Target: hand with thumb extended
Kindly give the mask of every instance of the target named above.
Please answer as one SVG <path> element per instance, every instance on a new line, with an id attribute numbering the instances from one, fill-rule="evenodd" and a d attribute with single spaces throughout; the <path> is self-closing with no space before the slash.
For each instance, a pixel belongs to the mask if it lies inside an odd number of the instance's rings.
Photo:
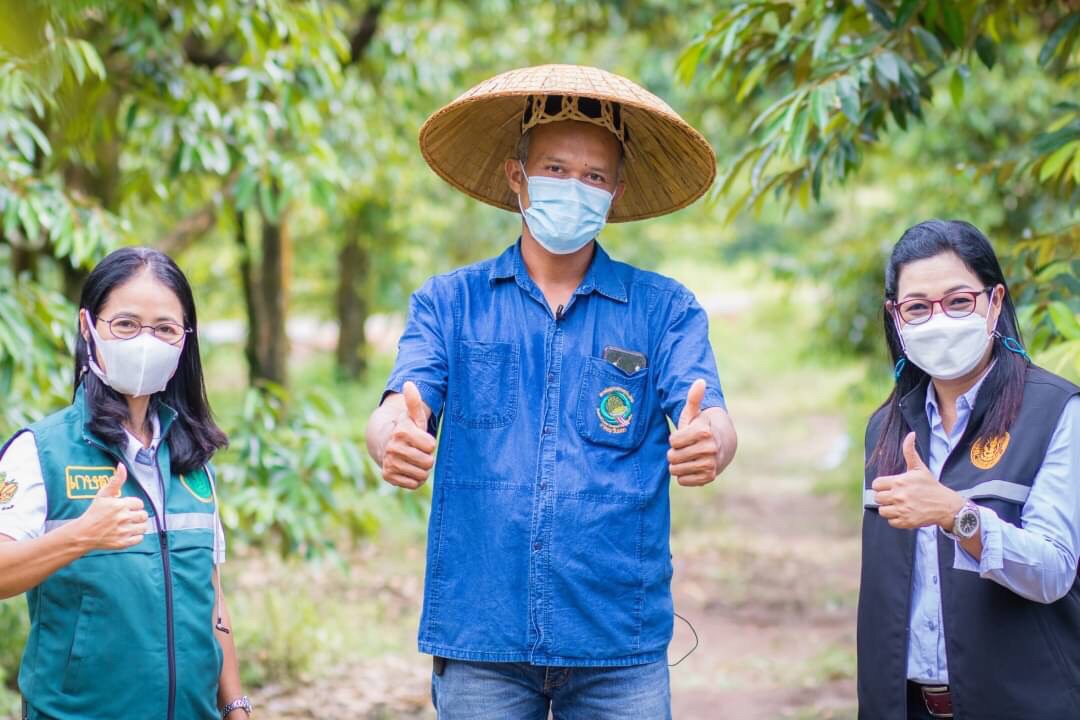
<path id="1" fill-rule="evenodd" d="M 127 469 L 125 464 L 121 463 L 117 465 L 116 470 L 107 483 L 101 486 L 97 492 L 97 496 L 102 497 L 120 497 L 122 494 L 123 487 L 127 479 Z"/>
<path id="2" fill-rule="evenodd" d="M 706 387 L 706 383 L 704 379 L 697 379 L 691 386 L 687 394 L 687 400 L 681 413 L 678 423 L 678 429 L 682 429 L 686 427 L 701 414 L 701 404 L 704 398 Z"/>
<path id="3" fill-rule="evenodd" d="M 668 453 L 669 471 L 680 485 L 689 486 L 705 485 L 715 479 L 720 470 L 721 443 L 707 416 L 702 413 L 701 407 L 706 389 L 705 379 L 696 379 L 688 390 L 686 402 L 680 414 L 676 431 L 669 436 L 670 449 Z"/>
<path id="4" fill-rule="evenodd" d="M 938 524 L 948 531 L 952 530 L 953 519 L 965 502 L 964 498 L 955 491 L 941 484 L 924 462 L 917 451 L 915 432 L 910 432 L 904 438 L 902 448 L 906 468 L 904 472 L 894 475 L 877 477 L 872 483 L 879 514 L 888 521 L 891 526 L 902 529 L 914 529 Z"/>
<path id="5" fill-rule="evenodd" d="M 86 511 L 78 520 L 80 531 L 79 536 L 83 545 L 87 550 L 102 549 L 116 550 L 133 546 L 142 541 L 149 517 L 142 500 L 136 497 L 123 497 L 122 492 L 128 476 L 126 465 L 120 463 L 108 481 L 101 486 Z"/>
<path id="6" fill-rule="evenodd" d="M 407 416 L 418 428 L 426 429 L 428 420 L 428 415 L 416 384 L 408 380 L 404 385 L 403 390 Z"/>
<path id="7" fill-rule="evenodd" d="M 431 411 L 424 402 L 415 383 L 407 380 L 402 389 L 403 406 L 394 424 L 388 441 L 382 453 L 382 474 L 385 481 L 393 485 L 407 489 L 417 489 L 427 480 L 434 465 L 435 439 L 427 430 Z"/>
<path id="8" fill-rule="evenodd" d="M 912 472 L 918 470 L 928 471 L 928 469 L 918 453 L 916 446 L 916 434 L 910 431 L 903 441 L 903 452 L 906 464 L 907 471 Z"/>

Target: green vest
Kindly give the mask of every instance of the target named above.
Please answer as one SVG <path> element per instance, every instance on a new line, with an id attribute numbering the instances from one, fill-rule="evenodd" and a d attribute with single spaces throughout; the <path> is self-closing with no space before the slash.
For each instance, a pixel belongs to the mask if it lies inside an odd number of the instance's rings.
<path id="1" fill-rule="evenodd" d="M 27 593 L 31 627 L 18 678 L 28 719 L 89 720 L 144 717 L 166 720 L 211 720 L 219 717 L 216 699 L 223 655 L 214 633 L 213 545 L 215 504 L 208 468 L 185 476 L 171 473 L 166 434 L 177 413 L 160 404 L 161 437 L 156 462 L 166 489 L 166 517 L 156 516 L 130 465 L 122 495 L 142 498 L 150 518 L 142 543 L 121 551 L 93 551 L 58 571 Z M 47 533 L 83 515 L 124 454 L 95 437 L 86 426 L 84 397 L 81 388 L 71 406 L 27 428 L 35 437 L 47 494 Z"/>

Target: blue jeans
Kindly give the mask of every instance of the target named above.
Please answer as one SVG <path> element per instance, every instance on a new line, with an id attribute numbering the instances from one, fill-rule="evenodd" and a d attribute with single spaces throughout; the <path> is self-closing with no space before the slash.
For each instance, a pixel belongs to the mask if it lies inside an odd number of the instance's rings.
<path id="1" fill-rule="evenodd" d="M 439 720 L 547 720 L 550 712 L 554 720 L 671 720 L 668 666 L 665 659 L 654 663 L 629 667 L 573 668 L 534 666 L 523 663 L 496 663 L 447 660 L 441 674 L 432 673 L 432 698 Z"/>

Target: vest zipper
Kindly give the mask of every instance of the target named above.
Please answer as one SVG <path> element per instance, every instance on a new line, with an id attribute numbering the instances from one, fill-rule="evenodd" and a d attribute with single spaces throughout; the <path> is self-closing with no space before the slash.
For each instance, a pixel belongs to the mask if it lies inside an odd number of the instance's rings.
<path id="1" fill-rule="evenodd" d="M 166 624 L 169 680 L 167 720 L 175 720 L 176 672 L 173 592 L 170 557 L 168 547 L 166 512 L 166 500 L 163 488 L 162 496 L 161 513 L 155 513 L 154 519 L 159 539 L 163 567 L 166 610 Z M 103 444 L 87 439 L 87 444 L 96 447 L 127 468 L 129 475 L 135 478 L 134 472 L 122 456 Z M 148 494 L 136 479 L 135 484 L 149 505 L 153 508 L 153 503 Z M 155 456 L 154 466 L 160 484 L 164 484 Z"/>
<path id="2" fill-rule="evenodd" d="M 158 525 L 160 546 L 165 577 L 165 595 L 167 622 L 166 628 L 167 632 L 169 679 L 168 710 L 168 720 L 173 720 L 175 715 L 176 675 L 173 588 L 171 570 L 171 561 L 168 546 L 166 509 L 167 501 L 164 482 L 155 453 L 154 462 L 154 467 L 161 490 L 162 502 L 162 509 L 160 521 Z"/>

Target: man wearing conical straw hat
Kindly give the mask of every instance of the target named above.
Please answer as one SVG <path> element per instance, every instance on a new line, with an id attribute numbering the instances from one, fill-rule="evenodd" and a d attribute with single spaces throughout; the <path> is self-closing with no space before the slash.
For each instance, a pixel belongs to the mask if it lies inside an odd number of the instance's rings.
<path id="1" fill-rule="evenodd" d="M 433 697 L 440 720 L 513 720 L 537 718 L 670 718 L 667 649 L 672 633 L 669 479 L 694 487 L 713 481 L 735 454 L 736 436 L 724 404 L 703 310 L 686 288 L 671 279 L 612 260 L 595 240 L 606 222 L 637 220 L 674 212 L 699 198 L 713 181 L 715 161 L 708 143 L 664 102 L 627 79 L 590 67 L 550 65 L 511 71 L 480 84 L 431 116 L 420 130 L 420 148 L 431 167 L 450 184 L 482 201 L 523 215 L 521 237 L 498 257 L 433 278 L 413 295 L 396 362 L 381 405 L 368 424 L 368 447 L 389 483 L 414 490 L 429 478 L 438 436 L 439 459 L 430 518 L 424 606 L 419 629 L 419 650 L 434 657 Z"/>

